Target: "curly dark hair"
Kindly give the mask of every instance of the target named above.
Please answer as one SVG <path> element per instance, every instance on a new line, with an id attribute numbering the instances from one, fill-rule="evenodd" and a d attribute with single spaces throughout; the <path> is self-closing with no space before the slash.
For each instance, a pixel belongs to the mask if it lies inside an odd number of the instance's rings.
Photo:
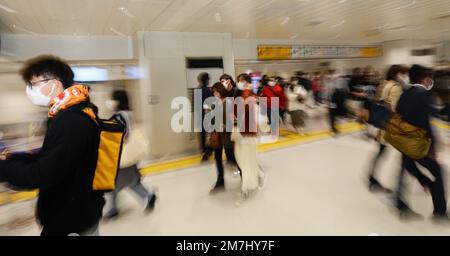
<path id="1" fill-rule="evenodd" d="M 20 73 L 24 81 L 28 84 L 34 76 L 41 76 L 47 79 L 56 79 L 62 82 L 65 89 L 73 85 L 74 74 L 70 66 L 63 60 L 58 57 L 51 55 L 42 55 L 35 58 L 28 60 L 25 64 Z"/>

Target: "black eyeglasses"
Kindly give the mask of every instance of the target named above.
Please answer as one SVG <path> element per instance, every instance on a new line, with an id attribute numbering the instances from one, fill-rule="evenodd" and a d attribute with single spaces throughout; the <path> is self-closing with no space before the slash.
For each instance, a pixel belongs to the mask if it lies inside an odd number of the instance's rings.
<path id="1" fill-rule="evenodd" d="M 41 83 L 43 82 L 47 82 L 51 80 L 53 80 L 56 78 L 51 78 L 49 79 L 45 79 L 37 81 L 32 83 L 33 82 L 29 82 L 28 81 L 27 86 L 31 87 L 36 86 L 36 85 Z"/>

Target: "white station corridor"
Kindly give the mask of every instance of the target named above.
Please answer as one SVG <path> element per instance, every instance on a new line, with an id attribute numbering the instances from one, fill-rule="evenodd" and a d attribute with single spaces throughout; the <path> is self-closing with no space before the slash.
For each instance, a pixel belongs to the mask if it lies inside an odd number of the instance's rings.
<path id="1" fill-rule="evenodd" d="M 149 236 L 160 247 L 167 247 L 155 240 L 182 237 L 259 236 L 450 236 L 450 60 L 450 0 L 0 0 L 0 236 L 109 236 Z M 186 256 L 192 251 L 183 244 L 186 250 L 176 250 Z M 426 166 L 417 171 L 412 165 L 419 162 Z M 157 252 L 150 243 L 139 243 Z M 290 242 L 274 244 L 285 248 Z"/>
<path id="2" fill-rule="evenodd" d="M 362 133 L 355 133 L 334 138 L 326 139 L 264 153 L 258 155 L 259 163 L 268 176 L 263 189 L 253 194 L 243 204 L 237 204 L 240 181 L 240 177 L 229 170 L 225 171 L 226 191 L 215 195 L 208 195 L 215 180 L 216 172 L 214 164 L 210 163 L 199 166 L 144 178 L 144 185 L 155 187 L 159 197 L 155 211 L 147 215 L 143 213 L 143 204 L 128 191 L 120 194 L 118 204 L 124 209 L 120 219 L 101 222 L 100 235 L 113 236 L 119 235 L 170 236 L 178 235 L 183 236 L 257 236 L 269 234 L 278 236 L 319 235 L 354 235 L 358 236 L 375 235 L 386 236 L 409 235 L 450 235 L 450 227 L 433 224 L 429 217 L 432 213 L 431 197 L 427 195 L 416 181 L 407 175 L 405 196 L 411 208 L 422 215 L 424 219 L 404 222 L 400 221 L 397 213 L 392 206 L 392 201 L 387 194 L 371 194 L 367 187 L 367 174 L 370 162 L 377 149 L 375 143 L 363 139 Z M 389 148 L 388 152 L 379 167 L 380 181 L 395 191 L 401 156 L 393 148 Z M 449 145 L 442 145 L 444 150 L 441 156 L 447 184 L 449 184 L 450 149 Z M 10 233 L 8 235 L 39 235 L 38 227 Z M 441 130 L 440 135 L 448 141 L 448 131 Z"/>

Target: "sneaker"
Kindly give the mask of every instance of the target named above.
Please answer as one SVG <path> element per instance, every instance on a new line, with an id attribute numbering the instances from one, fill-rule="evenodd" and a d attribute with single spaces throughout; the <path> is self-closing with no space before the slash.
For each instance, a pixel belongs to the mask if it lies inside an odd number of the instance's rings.
<path id="1" fill-rule="evenodd" d="M 371 177 L 369 179 L 369 191 L 373 193 L 381 192 L 390 194 L 391 192 L 392 194 L 392 190 L 386 188 L 379 183 L 375 178 Z"/>
<path id="2" fill-rule="evenodd" d="M 156 194 L 153 194 L 152 198 L 149 200 L 145 210 L 148 213 L 150 213 L 154 211 L 155 205 L 157 198 Z"/>
<path id="3" fill-rule="evenodd" d="M 433 214 L 432 218 L 432 222 L 436 224 L 443 225 L 450 225 L 450 216 L 449 218 L 448 214 Z"/>
<path id="4" fill-rule="evenodd" d="M 116 210 L 112 210 L 110 211 L 103 216 L 104 219 L 108 220 L 117 219 L 119 216 L 119 212 Z"/>
<path id="5" fill-rule="evenodd" d="M 263 190 L 266 184 L 267 179 L 267 175 L 264 173 L 262 171 L 258 178 L 258 188 L 259 190 Z"/>
<path id="6" fill-rule="evenodd" d="M 208 162 L 209 160 L 209 156 L 205 154 L 202 156 L 202 162 Z"/>
<path id="7" fill-rule="evenodd" d="M 408 208 L 406 209 L 399 210 L 399 217 L 401 221 L 407 221 L 422 220 L 424 217 L 421 215 Z"/>
<path id="8" fill-rule="evenodd" d="M 248 198 L 249 197 L 249 193 L 247 192 L 240 192 L 237 199 L 235 203 L 236 207 L 240 207 Z"/>
<path id="9" fill-rule="evenodd" d="M 225 191 L 225 187 L 224 184 L 216 184 L 214 188 L 210 191 L 210 194 L 213 195 L 218 193 L 223 192 Z"/>

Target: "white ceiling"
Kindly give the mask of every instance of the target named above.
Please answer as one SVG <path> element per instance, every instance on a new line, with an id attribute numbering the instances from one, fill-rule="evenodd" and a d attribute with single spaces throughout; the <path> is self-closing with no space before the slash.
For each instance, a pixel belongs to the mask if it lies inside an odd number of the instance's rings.
<path id="1" fill-rule="evenodd" d="M 0 0 L 0 13 L 1 31 L 6 33 L 31 34 L 98 35 L 132 35 L 141 30 L 158 31 L 201 32 L 231 32 L 234 38 L 260 38 L 314 40 L 347 40 L 384 41 L 398 39 L 450 39 L 450 0 Z"/>

